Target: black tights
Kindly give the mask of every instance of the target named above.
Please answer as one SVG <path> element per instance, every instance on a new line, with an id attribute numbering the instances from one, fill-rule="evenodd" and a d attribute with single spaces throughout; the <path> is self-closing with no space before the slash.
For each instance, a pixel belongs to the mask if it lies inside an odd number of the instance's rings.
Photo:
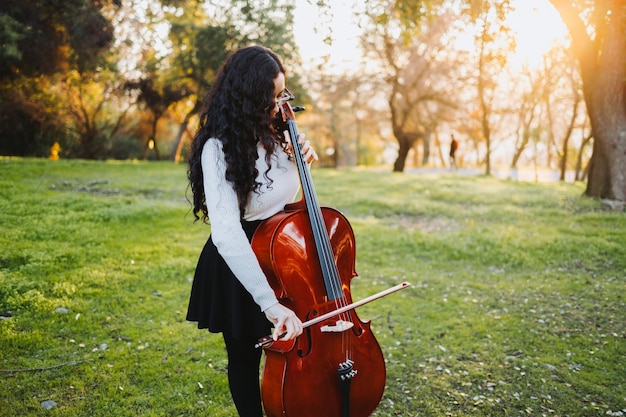
<path id="1" fill-rule="evenodd" d="M 262 350 L 253 346 L 257 340 L 248 338 L 242 339 L 234 339 L 231 334 L 223 333 L 225 343 L 228 356 L 228 378 L 230 391 L 235 405 L 240 417 L 263 417 L 261 402 L 260 386 L 259 377 L 259 368 Z"/>

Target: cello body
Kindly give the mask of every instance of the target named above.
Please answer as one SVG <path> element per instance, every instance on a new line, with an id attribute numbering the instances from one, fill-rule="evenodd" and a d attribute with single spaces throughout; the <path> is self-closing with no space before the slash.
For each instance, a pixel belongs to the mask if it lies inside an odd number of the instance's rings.
<path id="1" fill-rule="evenodd" d="M 296 339 L 288 341 L 277 341 L 266 347 L 261 389 L 264 408 L 268 417 L 367 417 L 376 409 L 383 394 L 386 378 L 385 364 L 381 349 L 370 329 L 369 322 L 360 321 L 353 309 L 339 322 L 334 318 L 309 327 Z M 337 309 L 337 303 L 325 284 L 306 207 L 296 203 L 261 223 L 252 239 L 252 246 L 266 275 L 280 302 L 294 311 L 303 322 Z M 351 303 L 350 282 L 355 275 L 355 240 L 353 230 L 345 217 L 335 209 L 321 206 L 320 211 L 332 251 L 332 257 L 339 276 L 343 302 Z"/>

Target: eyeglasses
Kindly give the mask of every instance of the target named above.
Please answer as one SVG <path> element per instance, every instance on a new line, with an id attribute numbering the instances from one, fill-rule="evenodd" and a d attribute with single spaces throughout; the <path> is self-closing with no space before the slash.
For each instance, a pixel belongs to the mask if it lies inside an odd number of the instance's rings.
<path id="1" fill-rule="evenodd" d="M 280 94 L 279 98 L 275 101 L 278 106 L 281 107 L 288 101 L 294 100 L 296 98 L 295 97 L 286 87 Z"/>

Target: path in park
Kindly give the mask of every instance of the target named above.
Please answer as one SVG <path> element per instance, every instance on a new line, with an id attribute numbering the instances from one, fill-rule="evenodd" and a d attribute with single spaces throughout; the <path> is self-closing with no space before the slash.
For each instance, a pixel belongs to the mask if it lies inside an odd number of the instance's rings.
<path id="1" fill-rule="evenodd" d="M 534 182 L 550 182 L 559 181 L 560 172 L 556 170 L 524 168 L 515 169 L 506 168 L 502 169 L 492 169 L 491 173 L 495 177 L 503 179 L 510 179 L 519 181 Z M 476 168 L 460 168 L 454 171 L 447 168 L 427 167 L 413 168 L 405 170 L 407 174 L 452 174 L 470 176 L 476 176 L 484 174 L 484 170 Z M 575 175 L 575 171 L 567 171 L 565 180 L 568 182 L 574 182 Z"/>

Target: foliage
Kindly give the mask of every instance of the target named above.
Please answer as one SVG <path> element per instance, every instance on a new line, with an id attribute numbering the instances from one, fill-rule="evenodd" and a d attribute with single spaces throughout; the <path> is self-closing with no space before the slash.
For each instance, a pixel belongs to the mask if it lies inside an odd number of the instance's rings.
<path id="1" fill-rule="evenodd" d="M 364 170 L 313 169 L 313 175 L 321 204 L 339 208 L 349 219 L 357 236 L 357 276 L 352 283 L 353 298 L 359 299 L 407 279 L 412 287 L 359 308 L 359 317 L 369 319 L 385 355 L 388 375 L 384 397 L 374 416 L 433 416 L 622 415 L 626 413 L 625 384 L 626 329 L 623 317 L 626 262 L 626 218 L 623 213 L 605 210 L 598 201 L 582 197 L 582 184 L 510 182 L 482 176 L 410 174 L 401 175 Z M 210 229 L 193 221 L 186 198 L 185 167 L 167 163 L 0 159 L 0 353 L 0 416 L 155 416 L 234 415 L 225 375 L 226 357 L 220 336 L 200 331 L 184 319 L 195 261 Z M 57 405 L 46 411 L 40 403 L 52 399 Z"/>
<path id="2" fill-rule="evenodd" d="M 65 156 L 100 159 L 123 153 L 111 148 L 117 141 L 116 134 L 130 135 L 134 128 L 124 119 L 130 105 L 143 104 L 151 116 L 138 118 L 147 122 L 151 128 L 134 130 L 135 134 L 146 130 L 149 136 L 137 138 L 144 143 L 143 149 L 135 157 L 145 158 L 149 140 L 156 142 L 158 121 L 173 107 L 178 106 L 173 113 L 184 111 L 174 152 L 179 152 L 190 120 L 198 111 L 219 66 L 230 51 L 252 42 L 261 43 L 277 51 L 295 69 L 298 63 L 297 50 L 290 32 L 293 24 L 293 4 L 280 0 L 256 2 L 233 1 L 231 8 L 225 8 L 222 2 L 164 2 L 165 8 L 157 1 L 121 3 L 117 0 L 101 1 L 73 0 L 69 2 L 3 2 L 0 11 L 0 20 L 5 24 L 0 30 L 0 39 L 3 43 L 0 78 L 10 81 L 0 98 L 0 118 L 4 120 L 18 119 L 32 122 L 0 129 L 0 148 L 5 155 L 45 156 L 52 143 L 48 136 L 67 128 L 74 139 L 63 146 Z M 54 103 L 41 102 L 36 105 L 26 105 L 36 95 L 47 95 Z M 156 34 L 165 27 L 170 29 L 170 43 L 162 43 Z M 295 71 L 289 82 L 298 93 L 303 91 Z M 14 98 L 22 99 L 16 107 L 10 107 Z M 55 122 L 54 129 L 46 130 L 48 121 Z M 138 100 L 124 96 L 123 88 Z M 26 83 L 32 87 L 28 91 L 19 86 Z M 113 40 L 114 32 L 122 38 Z"/>
<path id="3" fill-rule="evenodd" d="M 430 139 L 432 135 L 456 106 L 450 80 L 459 79 L 456 69 L 457 57 L 449 45 L 449 28 L 458 17 L 457 13 L 445 6 L 422 5 L 418 2 L 398 2 L 383 0 L 371 2 L 375 7 L 365 8 L 362 13 L 365 18 L 365 32 L 362 38 L 364 49 L 385 71 L 384 81 L 380 87 L 385 93 L 385 99 L 388 104 L 390 122 L 393 135 L 398 143 L 398 155 L 394 163 L 393 170 L 397 172 L 403 172 L 409 151 L 420 141 L 424 144 L 423 164 L 428 164 Z"/>
<path id="4" fill-rule="evenodd" d="M 63 133 L 72 128 L 71 122 L 66 118 L 64 97 L 60 94 L 63 78 L 56 75 L 76 71 L 83 73 L 94 71 L 103 64 L 103 54 L 108 50 L 113 38 L 113 28 L 101 13 L 101 7 L 114 1 L 91 2 L 86 0 L 56 1 L 19 1 L 9 0 L 0 3 L 0 20 L 5 23 L 0 29 L 0 38 L 4 47 L 0 50 L 0 79 L 4 87 L 0 90 L 0 119 L 2 123 L 0 130 L 0 151 L 5 155 L 20 155 L 47 156 L 49 148 L 60 137 L 68 137 Z"/>
<path id="5" fill-rule="evenodd" d="M 36 79 L 21 76 L 15 78 L 11 83 L 0 86 L 0 155 L 30 155 L 42 157 L 47 157 L 51 146 L 57 140 L 64 149 L 72 137 L 68 133 L 68 125 L 64 118 L 56 96 L 50 89 L 50 84 L 46 78 Z"/>
<path id="6" fill-rule="evenodd" d="M 288 62 L 296 62 L 295 46 L 288 29 L 293 25 L 293 4 L 280 0 L 272 0 L 252 3 L 245 1 L 233 1 L 230 8 L 225 8 L 222 2 L 194 2 L 182 4 L 176 1 L 164 2 L 164 11 L 152 24 L 167 22 L 169 26 L 169 37 L 171 52 L 167 57 L 153 50 L 146 53 L 146 59 L 140 63 L 140 74 L 137 79 L 126 84 L 126 88 L 137 91 L 141 102 L 151 114 L 152 124 L 150 139 L 156 142 L 156 125 L 167 110 L 173 112 L 180 121 L 178 133 L 169 158 L 177 161 L 191 120 L 197 114 L 219 68 L 229 54 L 240 47 L 252 43 L 258 43 L 273 49 Z M 290 82 L 299 89 L 297 77 L 290 77 Z"/>
<path id="7" fill-rule="evenodd" d="M 0 80 L 7 80 L 19 74 L 30 76 L 49 75 L 71 67 L 86 70 L 95 68 L 100 54 L 108 49 L 113 37 L 113 29 L 100 13 L 101 2 L 97 4 L 88 0 L 46 1 L 41 0 L 27 1 L 5 0 L 0 6 L 0 20 L 5 23 L 0 30 L 0 37 L 3 41 L 2 58 L 0 62 Z M 8 47 L 4 49 L 4 41 Z"/>
<path id="8" fill-rule="evenodd" d="M 0 150 L 3 154 L 45 156 L 52 143 L 63 140 L 64 156 L 106 158 L 128 153 L 112 148 L 120 139 L 134 136 L 143 149 L 135 157 L 144 158 L 149 142 L 163 137 L 155 149 L 169 148 L 170 159 L 178 160 L 216 70 L 230 50 L 249 43 L 263 43 L 280 53 L 289 69 L 289 86 L 303 104 L 320 111 L 312 120 L 330 120 L 333 125 L 321 130 L 320 145 L 347 153 L 328 156 L 329 164 L 350 163 L 383 159 L 357 156 L 377 151 L 389 136 L 389 124 L 397 143 L 398 156 L 393 170 L 402 171 L 410 151 L 417 158 L 422 145 L 422 163 L 427 165 L 432 147 L 441 151 L 440 133 L 455 131 L 466 140 L 473 164 L 485 166 L 490 173 L 491 154 L 515 146 L 511 164 L 540 162 L 563 171 L 576 156 L 577 179 L 589 172 L 588 195 L 619 200 L 626 195 L 625 102 L 626 42 L 623 3 L 595 0 L 544 0 L 554 6 L 567 26 L 578 69 L 563 61 L 532 76 L 536 81 L 566 74 L 571 80 L 572 91 L 559 86 L 559 97 L 543 97 L 541 117 L 533 117 L 537 103 L 525 101 L 541 87 L 538 81 L 527 91 L 515 87 L 526 75 L 509 75 L 504 64 L 512 44 L 505 20 L 517 3 L 509 0 L 406 0 L 400 1 L 370 0 L 355 7 L 371 21 L 361 20 L 365 50 L 377 58 L 333 85 L 336 90 L 359 79 L 358 88 L 346 92 L 345 98 L 366 100 L 356 108 L 334 108 L 325 99 L 337 94 L 319 93 L 314 103 L 301 82 L 302 67 L 293 35 L 294 4 L 285 0 L 232 1 L 206 0 L 183 1 L 179 0 L 27 1 L 6 0 L 0 6 L 0 81 Z M 456 37 L 478 32 L 474 49 L 456 50 Z M 309 89 L 319 80 L 333 78 L 322 65 L 311 72 Z M 332 2 L 322 0 L 315 2 L 322 14 L 332 14 Z M 385 112 L 373 101 L 386 97 L 390 110 Z M 588 118 L 582 117 L 579 76 Z M 339 118 L 356 125 L 352 130 L 333 122 Z M 594 153 L 587 168 L 587 146 L 592 143 Z M 118 91 L 122 85 L 133 87 L 127 96 Z M 537 147 L 532 152 L 527 145 L 532 136 Z M 361 151 L 364 143 L 374 143 L 374 148 Z M 132 122 L 124 118 L 132 110 L 135 117 Z M 515 126 L 524 125 L 525 132 L 513 131 Z M 549 59 L 559 53 L 551 50 Z"/>
<path id="9" fill-rule="evenodd" d="M 391 128 L 398 145 L 398 156 L 394 163 L 394 171 L 403 172 L 408 153 L 419 143 L 423 144 L 423 163 L 428 165 L 432 139 L 436 131 L 443 128 L 467 131 L 467 139 L 477 150 L 484 145 L 480 163 L 484 161 L 486 174 L 490 174 L 491 138 L 495 122 L 505 110 L 504 104 L 508 103 L 502 75 L 508 54 L 512 46 L 510 31 L 503 22 L 510 9 L 509 2 L 444 2 L 440 1 L 422 2 L 376 0 L 368 3 L 374 7 L 363 8 L 367 23 L 362 40 L 365 50 L 385 68 Z M 474 48 L 462 50 L 455 46 L 455 33 L 464 33 L 463 25 L 471 29 L 465 33 L 474 33 Z M 453 120 L 463 120 L 451 126 Z"/>

